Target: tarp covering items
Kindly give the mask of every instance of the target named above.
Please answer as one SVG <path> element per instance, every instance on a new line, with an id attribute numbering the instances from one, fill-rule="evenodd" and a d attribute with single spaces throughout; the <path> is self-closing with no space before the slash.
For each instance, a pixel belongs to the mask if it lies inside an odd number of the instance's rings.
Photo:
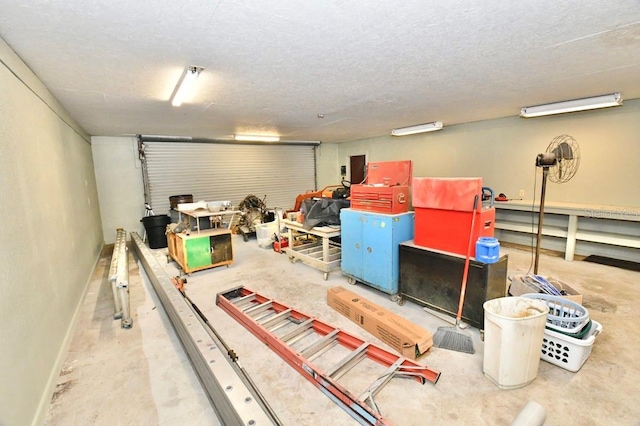
<path id="1" fill-rule="evenodd" d="M 348 208 L 350 205 L 350 201 L 343 199 L 317 198 L 312 199 L 307 199 L 302 202 L 301 210 L 304 214 L 304 218 L 303 227 L 308 230 L 316 226 L 335 225 L 340 225 L 340 210 L 343 208 Z"/>

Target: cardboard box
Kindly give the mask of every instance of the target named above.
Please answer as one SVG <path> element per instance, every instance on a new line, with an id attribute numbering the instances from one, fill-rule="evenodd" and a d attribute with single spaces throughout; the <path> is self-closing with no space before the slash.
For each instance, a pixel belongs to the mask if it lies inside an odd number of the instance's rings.
<path id="1" fill-rule="evenodd" d="M 527 283 L 524 279 L 524 275 L 518 275 L 513 277 L 512 276 L 509 292 L 510 296 L 519 296 L 528 293 L 538 293 L 539 289 Z M 549 283 L 553 285 L 557 289 L 566 293 L 562 297 L 582 305 L 583 296 L 576 290 L 567 284 L 557 279 L 553 278 L 545 277 Z"/>
<path id="2" fill-rule="evenodd" d="M 388 310 L 373 303 L 357 294 L 339 286 L 328 289 L 327 294 L 327 304 L 331 307 L 386 343 L 407 358 L 416 359 L 424 355 L 433 344 L 433 337 L 430 332 L 418 326 Z"/>

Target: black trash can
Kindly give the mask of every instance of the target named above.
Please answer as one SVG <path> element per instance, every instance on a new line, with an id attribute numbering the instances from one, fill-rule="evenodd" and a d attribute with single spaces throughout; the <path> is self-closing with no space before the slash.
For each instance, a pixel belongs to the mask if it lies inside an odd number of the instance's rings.
<path id="1" fill-rule="evenodd" d="M 169 215 L 153 215 L 144 217 L 140 220 L 142 221 L 147 235 L 150 249 L 167 248 L 166 227 L 171 221 Z"/>

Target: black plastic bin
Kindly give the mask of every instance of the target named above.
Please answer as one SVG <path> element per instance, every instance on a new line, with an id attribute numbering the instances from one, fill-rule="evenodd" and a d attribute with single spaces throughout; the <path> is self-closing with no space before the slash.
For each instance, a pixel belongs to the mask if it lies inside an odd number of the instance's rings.
<path id="1" fill-rule="evenodd" d="M 150 216 L 144 217 L 141 220 L 144 226 L 149 244 L 150 249 L 167 248 L 166 227 L 171 221 L 170 217 L 167 215 L 154 215 Z"/>
<path id="2" fill-rule="evenodd" d="M 191 194 L 186 194 L 184 195 L 174 195 L 169 197 L 170 205 L 171 209 L 176 209 L 178 204 L 187 203 L 193 203 L 193 195 Z"/>

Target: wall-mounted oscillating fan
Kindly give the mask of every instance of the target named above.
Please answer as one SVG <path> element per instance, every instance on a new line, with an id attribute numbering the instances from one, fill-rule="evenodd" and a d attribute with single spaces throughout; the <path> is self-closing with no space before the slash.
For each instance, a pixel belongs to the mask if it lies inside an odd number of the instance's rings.
<path id="1" fill-rule="evenodd" d="M 534 274 L 538 273 L 539 254 L 541 242 L 547 178 L 556 183 L 565 183 L 571 179 L 576 174 L 580 161 L 580 152 L 579 147 L 574 138 L 568 135 L 560 135 L 553 139 L 547 148 L 545 153 L 538 154 L 536 161 L 536 166 L 543 168 L 543 175 L 540 204 L 536 246 L 534 268 Z"/>

